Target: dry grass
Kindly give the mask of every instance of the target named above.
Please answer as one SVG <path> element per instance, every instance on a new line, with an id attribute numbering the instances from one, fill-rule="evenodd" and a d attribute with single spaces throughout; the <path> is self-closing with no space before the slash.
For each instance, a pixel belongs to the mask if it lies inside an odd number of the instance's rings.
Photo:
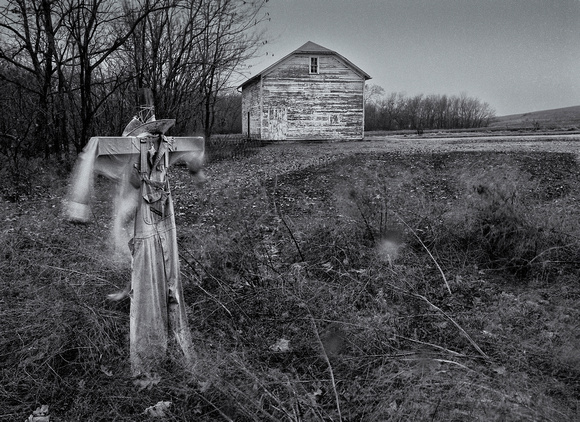
<path id="1" fill-rule="evenodd" d="M 0 420 L 25 420 L 38 406 L 48 405 L 52 421 L 149 421 L 144 411 L 159 402 L 171 402 L 163 420 L 296 421 L 340 420 L 397 421 L 404 420 L 463 421 L 573 421 L 580 417 L 580 382 L 577 327 L 580 296 L 577 262 L 580 231 L 575 204 L 580 196 L 579 169 L 573 157 L 565 154 L 467 153 L 429 154 L 344 154 L 317 165 L 254 181 L 212 180 L 203 192 L 187 193 L 187 173 L 179 168 L 173 173 L 182 267 L 189 317 L 200 362 L 192 373 L 169 355 L 159 383 L 141 391 L 132 384 L 128 366 L 128 303 L 107 303 L 105 296 L 125 284 L 129 268 L 111 259 L 107 246 L 109 185 L 101 181 L 93 225 L 76 227 L 63 222 L 58 211 L 61 192 L 7 205 L 8 215 L 0 227 L 1 320 L 0 343 Z M 252 173 L 250 158 L 209 165 L 208 174 L 226 164 L 233 174 Z"/>

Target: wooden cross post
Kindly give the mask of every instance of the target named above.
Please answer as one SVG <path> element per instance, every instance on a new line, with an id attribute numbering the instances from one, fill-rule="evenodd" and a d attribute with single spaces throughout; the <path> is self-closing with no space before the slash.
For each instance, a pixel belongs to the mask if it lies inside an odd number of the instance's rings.
<path id="1" fill-rule="evenodd" d="M 194 173 L 201 170 L 204 154 L 204 139 L 200 137 L 165 137 L 164 132 L 174 124 L 174 120 L 151 120 L 128 127 L 127 136 L 115 137 L 92 137 L 79 159 L 69 200 L 68 214 L 71 220 L 88 221 L 89 215 L 90 175 L 94 172 L 113 179 L 129 181 L 130 189 L 139 191 L 138 202 L 134 210 L 134 232 L 129 244 L 132 257 L 132 274 L 129 295 L 131 299 L 130 316 L 130 357 L 133 376 L 148 378 L 165 359 L 170 338 L 174 336 L 188 364 L 193 364 L 194 354 L 187 319 L 180 275 L 174 210 L 167 175 L 168 166 L 177 161 L 184 161 Z"/>

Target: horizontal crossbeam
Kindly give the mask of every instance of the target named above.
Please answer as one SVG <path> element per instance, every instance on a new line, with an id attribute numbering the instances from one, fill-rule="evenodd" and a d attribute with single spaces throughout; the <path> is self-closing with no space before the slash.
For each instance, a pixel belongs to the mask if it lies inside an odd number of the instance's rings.
<path id="1" fill-rule="evenodd" d="M 141 137 L 97 137 L 97 156 L 125 155 L 140 154 Z M 166 137 L 170 144 L 170 152 L 184 153 L 185 152 L 199 152 L 201 155 L 204 151 L 204 137 Z"/>

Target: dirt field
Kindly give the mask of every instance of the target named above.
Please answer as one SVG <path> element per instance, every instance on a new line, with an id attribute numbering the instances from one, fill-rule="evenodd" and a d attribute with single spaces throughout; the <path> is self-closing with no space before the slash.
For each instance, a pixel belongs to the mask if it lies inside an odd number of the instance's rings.
<path id="1" fill-rule="evenodd" d="M 423 152 L 481 151 L 562 152 L 580 155 L 580 134 L 562 135 L 491 136 L 481 136 L 431 137 L 411 135 L 405 136 L 388 136 L 372 137 L 360 142 L 283 142 L 272 144 L 259 150 L 257 154 L 244 161 L 243 166 L 232 166 L 231 162 L 224 162 L 213 164 L 208 168 L 208 175 L 213 181 L 207 187 L 219 189 L 235 180 L 243 184 L 253 182 L 303 168 L 325 164 L 356 153 L 400 152 L 418 153 Z"/>

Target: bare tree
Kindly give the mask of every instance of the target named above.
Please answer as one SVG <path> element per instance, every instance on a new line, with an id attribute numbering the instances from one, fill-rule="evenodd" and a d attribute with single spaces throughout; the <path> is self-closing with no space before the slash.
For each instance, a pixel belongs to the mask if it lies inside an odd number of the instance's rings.
<path id="1" fill-rule="evenodd" d="M 464 93 L 459 96 L 431 95 L 426 96 L 419 94 L 412 97 L 407 97 L 402 93 L 391 93 L 380 98 L 374 97 L 372 101 L 368 100 L 365 109 L 365 126 L 367 130 L 426 129 L 474 128 L 487 126 L 496 114 L 493 108 L 487 103 L 483 102 Z M 374 93 L 381 93 L 379 89 L 374 89 Z"/>
<path id="2" fill-rule="evenodd" d="M 149 86 L 154 94 L 157 113 L 177 118 L 177 130 L 183 132 L 195 132 L 202 129 L 206 136 L 210 136 L 215 120 L 215 109 L 218 98 L 229 86 L 231 77 L 241 63 L 253 55 L 260 44 L 262 35 L 256 27 L 268 17 L 262 10 L 267 0 L 244 1 L 240 0 L 185 0 L 175 2 L 174 6 L 161 12 L 152 13 L 139 25 L 131 38 L 131 49 L 128 53 L 132 61 L 139 86 Z M 140 0 L 143 7 L 147 7 L 150 0 Z M 134 21 L 127 13 L 129 25 Z M 166 4 L 168 0 L 162 0 L 160 4 Z"/>
<path id="3" fill-rule="evenodd" d="M 241 94 L 234 90 L 232 90 L 224 94 L 218 96 L 215 104 L 214 115 L 214 121 L 213 133 L 241 133 L 242 129 L 242 118 L 241 114 L 242 110 L 242 101 Z"/>
<path id="4" fill-rule="evenodd" d="M 380 86 L 373 84 L 365 84 L 364 95 L 364 105 L 371 104 L 376 104 L 381 98 L 385 93 L 384 88 Z"/>
<path id="5" fill-rule="evenodd" d="M 210 137 L 215 120 L 215 107 L 218 96 L 228 85 L 232 76 L 240 64 L 254 55 L 263 40 L 263 33 L 255 29 L 262 22 L 269 19 L 269 14 L 261 12 L 268 0 L 255 0 L 251 1 L 239 0 L 217 0 L 206 2 L 203 15 L 205 22 L 205 33 L 197 47 L 197 53 L 202 64 L 200 88 L 204 134 L 206 137 Z"/>
<path id="6" fill-rule="evenodd" d="M 0 81 L 24 94 L 26 100 L 19 105 L 29 107 L 23 114 L 29 122 L 18 127 L 3 125 L 4 117 L 0 117 L 0 129 L 4 147 L 18 145 L 15 151 L 27 150 L 33 154 L 67 156 L 70 144 L 80 151 L 93 133 L 114 134 L 119 132 L 134 102 L 129 98 L 141 86 L 152 87 L 159 112 L 177 118 L 180 130 L 190 132 L 202 129 L 208 137 L 215 122 L 215 109 L 219 98 L 239 65 L 256 51 L 263 38 L 257 26 L 269 17 L 262 11 L 267 0 L 123 0 L 6 0 L 0 8 Z"/>
<path id="7" fill-rule="evenodd" d="M 195 46 L 199 37 L 203 36 L 203 23 L 200 15 L 201 1 L 182 1 L 178 2 L 163 0 L 157 3 L 172 6 L 151 14 L 137 26 L 127 50 L 132 66 L 131 72 L 136 76 L 137 87 L 148 87 L 152 89 L 157 113 L 162 115 L 175 117 L 178 122 L 178 127 L 183 131 L 190 127 L 195 115 L 192 99 L 197 92 L 199 69 L 200 65 L 195 55 Z M 127 25 L 133 25 L 136 15 L 130 11 L 127 15 Z M 142 0 L 142 7 L 148 7 L 150 0 Z"/>
<path id="8" fill-rule="evenodd" d="M 152 12 L 169 6 L 152 6 L 135 10 L 134 26 L 121 25 L 126 9 L 134 10 L 127 2 L 123 8 L 116 0 L 8 0 L 6 5 L 0 8 L 0 61 L 9 67 L 0 68 L 0 78 L 28 90 L 38 98 L 36 112 L 35 150 L 43 149 L 46 155 L 68 149 L 69 140 L 71 136 L 78 151 L 82 148 L 92 133 L 95 116 L 111 94 L 128 81 L 113 74 L 112 57 L 128 39 L 138 24 Z M 33 83 L 22 84 L 20 74 L 29 74 Z"/>
<path id="9" fill-rule="evenodd" d="M 0 9 L 0 60 L 4 65 L 1 69 L 0 78 L 24 90 L 37 98 L 36 106 L 30 111 L 35 117 L 35 142 L 33 146 L 37 151 L 43 150 L 46 156 L 53 150 L 60 151 L 60 144 L 54 132 L 54 123 L 52 119 L 52 92 L 53 76 L 56 71 L 54 57 L 54 37 L 60 26 L 53 24 L 51 11 L 52 3 L 48 0 L 37 1 L 29 0 L 8 0 L 5 6 Z"/>
<path id="10" fill-rule="evenodd" d="M 7 184 L 0 187 L 2 196 L 12 201 L 18 200 L 20 194 L 29 194 L 31 190 L 29 176 L 32 172 L 31 165 L 31 156 L 35 140 L 33 134 L 38 120 L 36 115 L 28 112 L 35 107 L 37 96 L 24 88 L 25 81 L 20 81 L 18 85 L 4 81 L 0 81 L 0 107 L 2 111 L 0 115 L 0 158 L 3 164 L 0 168 L 0 176 Z M 28 74 L 26 74 L 29 83 L 34 83 Z"/>
<path id="11" fill-rule="evenodd" d="M 74 53 L 70 59 L 71 64 L 78 74 L 78 89 L 80 98 L 78 108 L 81 123 L 80 142 L 76 145 L 78 150 L 83 147 L 92 133 L 95 115 L 112 93 L 130 80 L 131 73 L 126 69 L 121 69 L 121 74 L 111 74 L 112 68 L 108 60 L 125 44 L 140 24 L 152 13 L 166 10 L 174 5 L 172 1 L 160 4 L 135 4 L 127 2 L 123 4 L 113 0 L 65 0 L 67 6 L 65 23 Z M 133 13 L 133 18 L 130 25 L 125 25 L 127 12 Z M 97 86 L 100 88 L 100 95 L 96 95 Z"/>

